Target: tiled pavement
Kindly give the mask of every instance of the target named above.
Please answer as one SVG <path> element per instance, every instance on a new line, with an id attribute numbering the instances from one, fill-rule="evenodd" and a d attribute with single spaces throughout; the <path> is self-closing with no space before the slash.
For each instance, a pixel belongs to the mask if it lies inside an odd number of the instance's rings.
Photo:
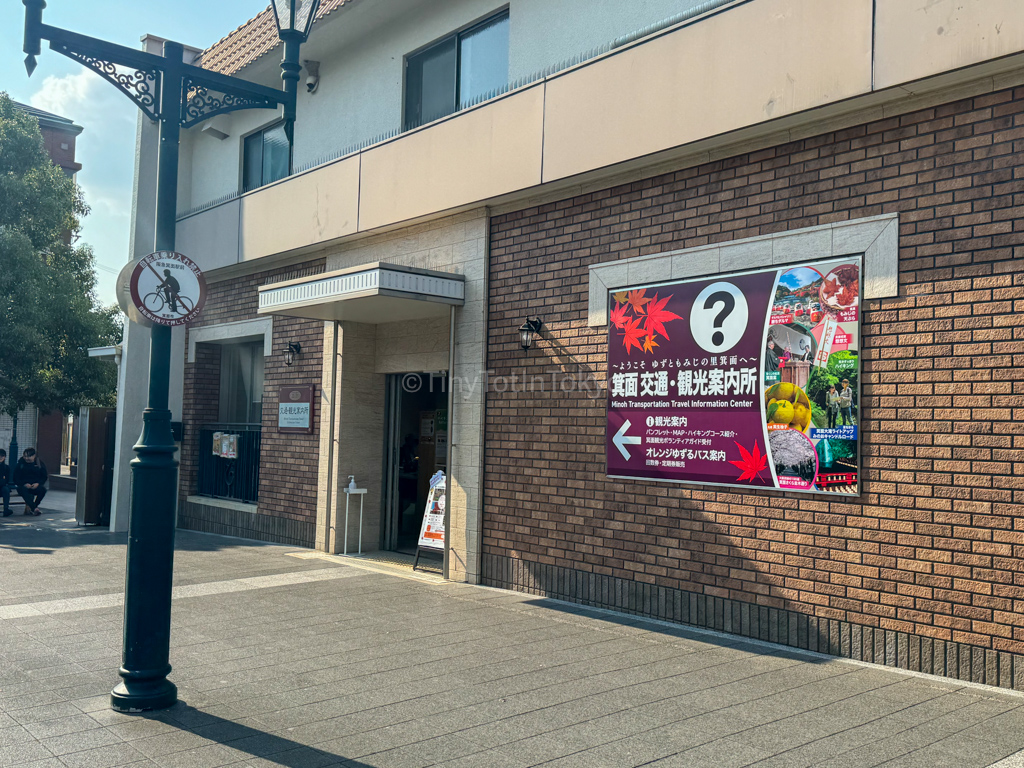
<path id="1" fill-rule="evenodd" d="M 1024 748 L 1024 697 L 717 636 L 509 593 L 365 570 L 331 559 L 293 557 L 296 549 L 183 532 L 178 535 L 172 662 L 182 702 L 167 712 L 146 716 L 113 714 L 106 699 L 119 666 L 124 537 L 93 529 L 76 529 L 67 510 L 0 521 L 0 766 L 166 766 L 170 768 L 233 766 L 509 767 L 543 765 L 552 768 L 639 766 L 986 766 L 1005 759 L 1005 766 L 1024 766 L 1013 754 Z M 49 509 L 68 503 L 53 493 Z"/>

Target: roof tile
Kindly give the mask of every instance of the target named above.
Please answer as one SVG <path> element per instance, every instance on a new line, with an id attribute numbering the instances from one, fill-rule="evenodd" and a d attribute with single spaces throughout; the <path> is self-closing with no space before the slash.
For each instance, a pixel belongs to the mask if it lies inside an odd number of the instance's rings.
<path id="1" fill-rule="evenodd" d="M 272 52 L 280 45 L 273 13 L 269 5 L 265 10 L 204 51 L 200 57 L 200 64 L 203 68 L 229 75 L 233 74 L 265 55 Z M 321 0 L 316 21 L 320 20 L 345 5 L 351 4 L 355 0 Z"/>

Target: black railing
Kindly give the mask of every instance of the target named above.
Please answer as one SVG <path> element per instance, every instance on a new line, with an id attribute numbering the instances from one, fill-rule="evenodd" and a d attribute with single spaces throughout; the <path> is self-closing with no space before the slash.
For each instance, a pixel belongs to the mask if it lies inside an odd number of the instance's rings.
<path id="1" fill-rule="evenodd" d="M 198 495 L 215 498 L 235 500 L 255 504 L 258 494 L 261 436 L 261 426 L 257 424 L 214 424 L 200 427 L 199 434 L 198 479 Z M 235 436 L 235 459 L 215 454 L 213 437 L 216 433 Z"/>

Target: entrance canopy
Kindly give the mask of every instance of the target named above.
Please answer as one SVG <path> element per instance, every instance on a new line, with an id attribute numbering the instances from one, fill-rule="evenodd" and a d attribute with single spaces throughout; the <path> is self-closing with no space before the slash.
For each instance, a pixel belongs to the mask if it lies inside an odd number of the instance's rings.
<path id="1" fill-rule="evenodd" d="M 462 306 L 465 301 L 465 284 L 463 275 L 425 270 L 380 263 L 373 263 L 360 266 L 260 287 L 258 314 L 271 314 L 325 320 L 341 320 L 375 324 L 449 316 L 451 306 Z"/>

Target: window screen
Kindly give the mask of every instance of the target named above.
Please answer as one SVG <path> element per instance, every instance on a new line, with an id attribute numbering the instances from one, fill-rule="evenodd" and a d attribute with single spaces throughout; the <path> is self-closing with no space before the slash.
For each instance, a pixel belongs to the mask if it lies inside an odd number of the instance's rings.
<path id="1" fill-rule="evenodd" d="M 474 102 L 490 92 L 505 86 L 508 80 L 509 32 L 509 14 L 504 12 L 462 32 L 451 35 L 421 52 L 407 57 L 406 69 L 405 127 L 410 128 L 440 118 Z"/>
<path id="2" fill-rule="evenodd" d="M 248 191 L 288 176 L 290 171 L 290 148 L 283 122 L 248 136 L 244 141 L 243 158 L 243 190 Z"/>
<path id="3" fill-rule="evenodd" d="M 464 107 L 488 93 L 508 84 L 509 16 L 504 14 L 472 29 L 460 36 L 459 47 L 459 107 Z"/>

